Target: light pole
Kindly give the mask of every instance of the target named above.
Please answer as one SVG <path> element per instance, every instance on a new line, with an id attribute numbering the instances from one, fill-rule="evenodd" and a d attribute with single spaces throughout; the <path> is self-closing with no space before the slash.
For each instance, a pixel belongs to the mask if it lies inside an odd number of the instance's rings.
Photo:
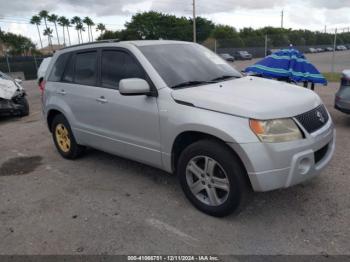
<path id="1" fill-rule="evenodd" d="M 8 54 L 10 50 L 8 49 L 7 48 L 5 52 L 6 54 L 6 60 L 8 68 L 8 72 L 11 73 L 11 70 L 9 61 Z"/>
<path id="2" fill-rule="evenodd" d="M 197 42 L 196 35 L 196 13 L 195 0 L 193 0 L 193 42 L 197 43 L 195 42 Z"/>
<path id="3" fill-rule="evenodd" d="M 331 72 L 334 73 L 335 69 L 335 53 L 336 49 L 337 33 L 337 29 L 335 29 L 334 41 L 333 46 L 332 62 L 331 68 Z"/>

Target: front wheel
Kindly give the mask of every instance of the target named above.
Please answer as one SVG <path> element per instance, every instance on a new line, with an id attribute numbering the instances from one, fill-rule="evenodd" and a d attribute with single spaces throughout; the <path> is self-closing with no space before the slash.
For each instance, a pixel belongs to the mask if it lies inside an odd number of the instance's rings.
<path id="1" fill-rule="evenodd" d="M 224 145 L 218 142 L 211 140 L 203 140 L 194 143 L 185 149 L 182 153 L 180 157 L 177 170 L 181 186 L 185 194 L 193 205 L 203 212 L 213 216 L 222 217 L 241 210 L 245 202 L 249 189 L 247 184 L 245 171 L 236 155 Z"/>

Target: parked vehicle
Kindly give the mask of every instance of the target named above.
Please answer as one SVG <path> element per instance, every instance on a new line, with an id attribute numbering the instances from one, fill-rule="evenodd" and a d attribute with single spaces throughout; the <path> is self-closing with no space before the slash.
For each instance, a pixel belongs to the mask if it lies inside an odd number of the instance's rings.
<path id="1" fill-rule="evenodd" d="M 315 48 L 311 48 L 313 47 L 309 48 L 309 52 L 312 53 L 316 53 L 319 51 Z"/>
<path id="2" fill-rule="evenodd" d="M 333 51 L 333 47 L 328 47 L 327 46 L 326 51 Z"/>
<path id="3" fill-rule="evenodd" d="M 348 49 L 343 45 L 338 45 L 337 47 L 336 45 L 336 50 L 339 51 L 344 51 Z"/>
<path id="4" fill-rule="evenodd" d="M 342 73 L 340 88 L 339 89 L 335 96 L 335 108 L 340 111 L 344 113 L 350 114 L 350 70 L 344 70 Z"/>
<path id="5" fill-rule="evenodd" d="M 22 80 L 18 79 L 14 79 L 6 74 L 0 71 L 0 116 L 6 115 L 27 116 L 29 113 L 29 106 L 28 102 L 26 98 L 26 93 L 24 89 L 21 85 Z"/>
<path id="6" fill-rule="evenodd" d="M 39 67 L 37 73 L 37 79 L 40 90 L 41 88 L 41 84 L 44 79 L 44 77 L 46 73 L 48 67 L 51 61 L 52 57 L 46 57 L 48 58 L 44 58 Z"/>
<path id="7" fill-rule="evenodd" d="M 251 60 L 252 58 L 252 54 L 248 53 L 250 52 L 244 51 L 239 51 L 235 52 L 234 56 L 236 60 Z"/>
<path id="8" fill-rule="evenodd" d="M 317 52 L 324 52 L 326 50 L 322 48 L 317 48 L 317 50 L 316 48 Z"/>
<path id="9" fill-rule="evenodd" d="M 86 44 L 74 47 L 68 47 L 56 52 L 45 76 L 46 81 L 43 91 L 43 110 L 57 150 L 64 158 L 73 159 L 81 155 L 86 146 L 95 148 L 153 166 L 178 175 L 184 193 L 194 206 L 205 213 L 216 216 L 223 216 L 241 209 L 249 190 L 264 191 L 289 187 L 316 176 L 328 163 L 333 155 L 335 144 L 335 132 L 331 118 L 318 95 L 307 89 L 276 81 L 249 76 L 244 77 L 214 53 L 202 46 L 194 43 L 174 41 L 142 41 L 112 42 Z"/>
<path id="10" fill-rule="evenodd" d="M 227 53 L 224 53 L 220 54 L 220 57 L 227 61 L 232 62 L 236 61 L 235 60 L 235 58 L 229 54 Z"/>

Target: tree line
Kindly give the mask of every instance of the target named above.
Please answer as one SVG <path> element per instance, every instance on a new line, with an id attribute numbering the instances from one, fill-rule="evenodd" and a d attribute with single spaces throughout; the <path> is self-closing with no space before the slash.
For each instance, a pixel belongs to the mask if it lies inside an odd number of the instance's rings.
<path id="1" fill-rule="evenodd" d="M 278 47 L 285 46 L 292 44 L 296 46 L 309 45 L 332 45 L 334 40 L 334 34 L 316 31 L 304 30 L 298 30 L 270 27 L 265 27 L 260 29 L 244 28 L 238 31 L 234 27 L 226 25 L 214 24 L 211 20 L 200 17 L 196 17 L 197 38 L 197 42 L 204 43 L 216 38 L 218 47 L 255 47 L 264 46 L 267 38 L 269 47 Z M 192 18 L 182 17 L 177 17 L 173 15 L 160 13 L 160 12 L 151 11 L 136 14 L 132 17 L 130 22 L 125 23 L 125 29 L 114 31 L 106 30 L 98 39 L 140 40 L 145 39 L 167 39 L 187 41 L 192 41 Z M 350 32 L 343 32 L 338 35 L 337 44 L 345 44 L 350 43 Z"/>
<path id="2" fill-rule="evenodd" d="M 80 18 L 78 15 L 71 18 L 50 13 L 46 9 L 31 17 L 30 23 L 36 27 L 39 38 L 41 48 L 43 48 L 42 37 L 47 37 L 48 45 L 53 51 L 53 41 L 54 35 L 58 45 L 62 44 L 65 46 L 72 44 L 71 38 L 72 28 L 76 31 L 78 43 L 94 41 L 93 29 L 101 33 L 97 40 L 108 39 L 131 40 L 154 39 L 166 39 L 188 41 L 192 41 L 193 34 L 192 27 L 193 22 L 192 18 L 183 17 L 152 11 L 140 13 L 133 15 L 130 21 L 125 23 L 125 29 L 115 31 L 107 30 L 105 25 L 101 23 L 96 24 L 90 17 Z M 286 46 L 290 44 L 297 46 L 303 46 L 332 45 L 334 40 L 334 34 L 317 31 L 287 29 L 271 27 L 266 27 L 258 29 L 246 28 L 238 30 L 232 26 L 217 24 L 206 18 L 200 17 L 196 17 L 197 41 L 204 44 L 213 46 L 213 42 L 216 40 L 217 47 L 263 47 L 267 39 L 269 48 Z M 20 55 L 27 54 L 31 50 L 32 53 L 36 51 L 34 43 L 28 38 L 23 36 L 10 33 L 5 33 L 0 31 L 0 41 L 6 44 L 10 50 L 9 54 Z M 350 32 L 343 32 L 337 35 L 337 44 L 350 44 Z"/>

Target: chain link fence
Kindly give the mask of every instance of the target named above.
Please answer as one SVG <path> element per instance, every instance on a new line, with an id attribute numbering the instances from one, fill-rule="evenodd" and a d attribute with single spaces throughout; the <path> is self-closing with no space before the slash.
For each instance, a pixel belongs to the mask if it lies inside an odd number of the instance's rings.
<path id="1" fill-rule="evenodd" d="M 227 53 L 233 56 L 238 60 L 244 59 L 239 55 L 239 51 L 246 51 L 251 54 L 253 59 L 258 59 L 270 54 L 282 48 L 287 48 L 291 45 L 300 51 L 306 54 L 307 58 L 322 72 L 340 73 L 343 69 L 350 69 L 350 32 L 343 32 L 339 33 L 335 30 L 334 34 L 320 33 L 318 35 L 305 33 L 302 37 L 297 33 L 272 34 L 269 35 L 249 36 L 240 35 L 234 38 L 228 39 L 218 39 L 210 38 L 200 43 L 219 54 Z M 0 58 L 0 71 L 6 73 L 23 72 L 25 79 L 28 80 L 37 78 L 37 70 L 44 58 L 49 56 L 22 56 L 14 57 L 5 55 Z"/>
<path id="2" fill-rule="evenodd" d="M 5 57 L 0 57 L 0 71 L 6 73 L 23 72 L 26 81 L 27 80 L 36 79 L 37 77 L 37 71 L 41 63 L 44 58 L 49 57 L 47 56 L 39 56 L 41 57 L 33 56 L 15 56 L 17 57 L 9 56 L 3 56 Z"/>
<path id="3" fill-rule="evenodd" d="M 262 58 L 280 49 L 292 46 L 305 54 L 308 59 L 322 72 L 329 72 L 338 73 L 345 69 L 350 69 L 350 33 L 332 34 L 321 33 L 318 35 L 305 35 L 304 37 L 300 37 L 300 35 L 291 33 L 292 34 L 281 34 L 265 35 L 253 37 L 246 37 L 242 36 L 230 39 L 208 39 L 202 43 L 202 44 L 218 54 L 229 54 L 237 60 L 242 60 L 246 59 L 239 55 L 239 51 L 246 51 L 251 54 L 253 59 L 258 58 Z"/>

